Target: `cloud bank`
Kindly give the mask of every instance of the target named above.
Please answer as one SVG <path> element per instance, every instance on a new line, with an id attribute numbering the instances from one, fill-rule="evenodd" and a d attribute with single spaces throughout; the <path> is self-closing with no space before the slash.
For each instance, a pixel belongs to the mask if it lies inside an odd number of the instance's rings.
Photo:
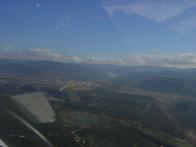
<path id="1" fill-rule="evenodd" d="M 180 53 L 171 55 L 167 54 L 158 54 L 152 55 L 148 54 L 142 55 L 131 55 L 127 57 L 122 58 L 112 57 L 108 58 L 104 57 L 92 57 L 94 56 L 88 57 L 70 56 L 66 56 L 62 54 L 59 54 L 47 49 L 39 49 L 23 50 L 19 50 L 15 51 L 7 49 L 5 50 L 1 49 L 0 52 L 0 59 L 12 59 L 33 60 L 47 60 L 61 62 L 85 63 L 92 64 L 112 64 L 117 65 L 138 66 L 155 66 L 164 67 L 185 68 L 196 68 L 196 53 Z"/>

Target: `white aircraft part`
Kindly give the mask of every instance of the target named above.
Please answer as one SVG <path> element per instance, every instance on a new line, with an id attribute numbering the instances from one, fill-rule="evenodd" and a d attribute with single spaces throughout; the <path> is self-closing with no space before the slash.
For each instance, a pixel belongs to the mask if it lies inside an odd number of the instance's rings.
<path id="1" fill-rule="evenodd" d="M 24 94 L 13 96 L 13 100 L 14 99 L 16 103 L 17 101 L 18 106 L 23 113 L 31 120 L 36 123 L 50 123 L 55 121 L 55 114 L 47 98 L 44 94 L 40 92 L 35 92 L 37 93 L 32 93 Z"/>
<path id="2" fill-rule="evenodd" d="M 4 142 L 0 139 L 0 147 L 8 147 Z"/>

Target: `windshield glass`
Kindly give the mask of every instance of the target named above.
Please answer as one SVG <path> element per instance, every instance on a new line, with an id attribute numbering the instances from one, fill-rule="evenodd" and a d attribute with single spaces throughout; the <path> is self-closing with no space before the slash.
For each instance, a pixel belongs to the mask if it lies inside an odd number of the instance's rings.
<path id="1" fill-rule="evenodd" d="M 196 36 L 196 0 L 0 0 L 0 146 L 5 147 L 123 147 L 196 147 L 196 76 L 196 52 L 195 48 Z"/>

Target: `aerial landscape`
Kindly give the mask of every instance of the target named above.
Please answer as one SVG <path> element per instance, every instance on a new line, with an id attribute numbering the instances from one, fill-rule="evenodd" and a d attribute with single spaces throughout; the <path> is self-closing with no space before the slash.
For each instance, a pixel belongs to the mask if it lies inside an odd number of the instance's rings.
<path id="1" fill-rule="evenodd" d="M 50 61 L 35 61 L 7 60 L 1 59 L 0 70 L 1 80 L 0 78 L 1 104 L 1 118 L 5 118 L 1 123 L 2 127 L 0 131 L 2 139 L 8 142 L 17 142 L 17 146 L 25 145 L 26 146 L 43 146 L 43 141 L 37 135 L 34 130 L 30 129 L 24 122 L 29 123 L 38 130 L 40 134 L 44 135 L 54 146 L 99 147 L 110 147 L 147 146 L 158 147 L 162 146 L 181 147 L 193 147 L 195 143 L 196 130 L 196 123 L 195 114 L 196 110 L 195 89 L 196 81 L 195 76 L 196 70 L 177 69 L 150 67 L 129 67 L 113 65 L 97 65 L 69 63 L 61 63 Z M 33 136 L 37 136 L 36 143 Z M 106 67 L 108 72 L 103 72 Z M 120 75 L 119 70 L 124 72 Z M 9 117 L 4 116 L 8 113 Z M 20 118 L 16 117 L 15 115 L 22 117 Z M 119 76 L 113 77 L 114 74 Z"/>
<path id="2" fill-rule="evenodd" d="M 196 36 L 196 0 L 0 0 L 0 147 L 196 147 Z"/>

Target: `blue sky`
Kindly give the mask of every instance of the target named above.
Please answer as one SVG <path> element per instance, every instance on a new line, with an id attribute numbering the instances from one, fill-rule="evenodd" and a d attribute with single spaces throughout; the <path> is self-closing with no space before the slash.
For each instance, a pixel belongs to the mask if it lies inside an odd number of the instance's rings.
<path id="1" fill-rule="evenodd" d="M 115 57 L 123 57 L 138 54 L 140 55 L 145 54 L 164 53 L 168 54 L 187 53 L 195 53 L 196 39 L 196 0 L 16 0 L 0 0 L 0 49 L 10 49 L 14 51 L 25 49 L 48 49 L 58 53 L 61 53 L 67 56 L 76 56 Z"/>

